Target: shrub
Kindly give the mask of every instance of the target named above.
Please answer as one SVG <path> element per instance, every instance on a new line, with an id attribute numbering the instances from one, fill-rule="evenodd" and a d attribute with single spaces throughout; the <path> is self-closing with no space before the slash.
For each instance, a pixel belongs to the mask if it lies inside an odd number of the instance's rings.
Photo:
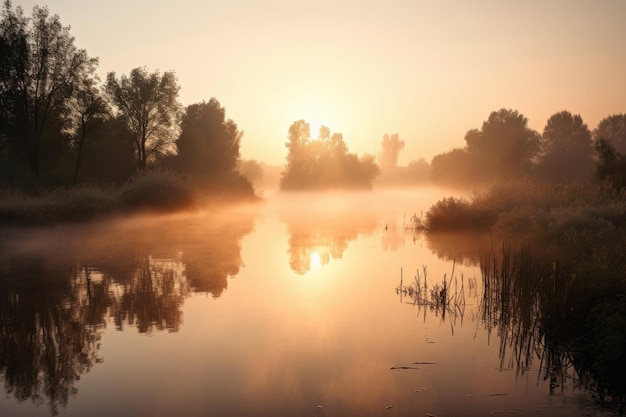
<path id="1" fill-rule="evenodd" d="M 134 175 L 122 188 L 119 196 L 122 207 L 133 209 L 146 209 L 156 211 L 169 211 L 177 209 L 190 208 L 195 204 L 194 182 L 170 171 L 144 170 Z"/>
<path id="2" fill-rule="evenodd" d="M 479 207 L 462 198 L 448 197 L 435 203 L 427 212 L 425 221 L 426 227 L 429 231 L 470 230 L 477 229 L 484 229 L 492 226 L 495 220 L 494 213 Z"/>

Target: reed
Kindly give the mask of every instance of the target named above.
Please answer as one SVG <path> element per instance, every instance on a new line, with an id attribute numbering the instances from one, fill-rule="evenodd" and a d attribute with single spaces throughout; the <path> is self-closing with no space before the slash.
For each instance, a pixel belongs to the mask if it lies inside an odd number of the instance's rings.
<path id="1" fill-rule="evenodd" d="M 482 323 L 489 333 L 496 331 L 500 341 L 500 365 L 501 369 L 514 368 L 519 375 L 525 373 L 538 361 L 541 378 L 550 381 L 551 391 L 564 386 L 568 380 L 568 374 L 573 372 L 574 384 L 591 389 L 599 399 L 620 407 L 626 398 L 626 385 L 623 380 L 626 363 L 626 309 L 621 302 L 625 287 L 623 280 L 600 284 L 606 277 L 591 275 L 583 276 L 582 270 L 558 260 L 544 258 L 532 253 L 528 248 L 514 250 L 504 244 L 499 252 L 493 251 L 484 255 L 480 262 L 483 285 L 483 294 L 480 304 L 480 315 Z"/>
<path id="2" fill-rule="evenodd" d="M 462 320 L 465 312 L 466 303 L 465 292 L 465 280 L 462 273 L 460 279 L 455 273 L 455 262 L 453 262 L 450 277 L 445 274 L 442 281 L 429 286 L 428 281 L 428 273 L 427 266 L 423 265 L 421 271 L 417 268 L 413 282 L 407 285 L 404 284 L 402 267 L 400 274 L 400 283 L 396 288 L 396 293 L 400 295 L 402 303 L 404 302 L 403 297 L 408 297 L 408 303 L 418 306 L 419 310 L 424 309 L 424 313 L 428 310 L 434 312 L 436 316 L 440 316 L 442 320 L 445 320 L 447 315 L 455 321 L 458 318 Z"/>

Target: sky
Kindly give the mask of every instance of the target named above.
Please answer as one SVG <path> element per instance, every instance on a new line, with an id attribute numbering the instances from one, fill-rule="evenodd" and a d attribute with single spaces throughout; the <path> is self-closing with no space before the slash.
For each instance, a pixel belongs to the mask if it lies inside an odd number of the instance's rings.
<path id="1" fill-rule="evenodd" d="M 241 145 L 242 157 L 274 164 L 285 164 L 288 127 L 301 118 L 315 126 L 326 125 L 333 132 L 341 132 L 351 152 L 377 154 L 384 133 L 397 133 L 406 143 L 399 160 L 401 166 L 420 157 L 430 161 L 434 155 L 465 145 L 464 136 L 469 129 L 480 128 L 491 112 L 502 108 L 515 109 L 528 118 L 530 127 L 541 132 L 550 116 L 564 109 L 581 116 L 592 130 L 604 117 L 626 111 L 626 0 L 471 0 L 446 1 L 398 0 L 377 1 L 367 0 L 226 0 L 222 1 L 192 0 L 115 0 L 99 1 L 71 0 L 12 0 L 30 16 L 33 5 L 48 6 L 51 13 L 59 15 L 63 24 L 70 26 L 77 45 L 99 60 L 99 74 L 104 81 L 107 73 L 127 74 L 135 67 L 145 66 L 149 71 L 175 71 L 181 88 L 179 99 L 184 106 L 216 98 L 244 133 Z"/>

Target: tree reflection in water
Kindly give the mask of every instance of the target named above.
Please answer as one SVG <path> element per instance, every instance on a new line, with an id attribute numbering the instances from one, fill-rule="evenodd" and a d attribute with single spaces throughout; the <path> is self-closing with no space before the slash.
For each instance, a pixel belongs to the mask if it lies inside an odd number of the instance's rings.
<path id="1" fill-rule="evenodd" d="M 289 235 L 288 243 L 289 247 L 288 251 L 290 268 L 298 274 L 303 275 L 310 270 L 313 262 L 322 266 L 328 264 L 331 259 L 341 259 L 350 241 L 355 240 L 359 235 L 373 232 L 378 226 L 379 217 L 368 210 L 354 211 L 347 207 L 343 209 L 331 206 L 317 210 L 311 208 L 301 211 L 286 211 L 281 214 L 281 220 L 287 224 Z"/>
<path id="2" fill-rule="evenodd" d="M 76 226 L 38 232 L 28 231 L 6 232 L 0 243 L 0 375 L 6 392 L 20 401 L 30 399 L 37 404 L 47 403 L 51 413 L 56 414 L 77 391 L 75 386 L 81 375 L 103 359 L 98 356 L 99 341 L 109 319 L 119 331 L 130 325 L 142 333 L 165 330 L 177 332 L 182 322 L 181 305 L 193 291 L 207 292 L 218 298 L 227 287 L 228 278 L 237 275 L 242 264 L 240 243 L 243 236 L 253 229 L 253 218 L 249 215 L 228 217 L 159 218 L 105 224 Z"/>

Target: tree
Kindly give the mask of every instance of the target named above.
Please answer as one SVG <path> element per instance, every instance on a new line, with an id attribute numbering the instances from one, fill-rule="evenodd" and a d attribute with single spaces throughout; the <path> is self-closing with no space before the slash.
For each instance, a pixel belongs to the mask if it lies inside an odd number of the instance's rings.
<path id="1" fill-rule="evenodd" d="M 474 129 L 467 132 L 465 138 L 467 152 L 472 155 L 475 164 L 483 172 L 476 172 L 486 180 L 491 180 L 497 178 L 518 176 L 530 172 L 533 160 L 539 151 L 540 134 L 529 128 L 527 118 L 515 110 L 501 109 L 491 113 L 488 119 L 483 122 L 481 130 Z"/>
<path id="2" fill-rule="evenodd" d="M 151 73 L 144 67 L 139 67 L 132 70 L 129 76 L 123 75 L 118 79 L 113 71 L 107 74 L 106 91 L 113 103 L 117 108 L 118 114 L 123 118 L 134 135 L 135 151 L 136 162 L 139 169 L 144 169 L 150 161 L 174 152 L 175 148 L 174 144 L 178 131 L 178 124 L 181 110 L 181 106 L 178 101 L 178 95 L 180 88 L 173 72 L 166 72 L 161 75 L 158 71 Z"/>
<path id="3" fill-rule="evenodd" d="M 92 76 L 98 63 L 97 59 L 89 57 L 85 50 L 76 48 L 68 27 L 63 27 L 57 14 L 51 16 L 47 8 L 34 7 L 31 20 L 25 17 L 20 6 L 13 10 L 11 0 L 5 0 L 0 23 L 0 104 L 3 109 L 0 113 L 2 119 L 4 142 L 18 154 L 25 155 L 30 173 L 39 178 L 43 139 L 58 140 L 67 121 L 69 111 L 67 105 L 74 95 L 81 80 Z"/>
<path id="4" fill-rule="evenodd" d="M 562 111 L 551 116 L 548 120 L 543 132 L 539 157 L 538 172 L 543 178 L 560 181 L 586 180 L 590 178 L 593 172 L 594 164 L 592 157 L 593 149 L 592 150 L 591 132 L 583 121 L 580 115 L 573 115 L 567 111 Z"/>
<path id="5" fill-rule="evenodd" d="M 470 186 L 475 183 L 484 180 L 484 176 L 478 174 L 479 167 L 476 164 L 476 160 L 465 148 L 455 148 L 447 152 L 434 156 L 431 162 L 431 178 L 432 182 L 438 185 L 449 186 Z"/>
<path id="6" fill-rule="evenodd" d="M 602 119 L 599 123 L 593 134 L 595 141 L 603 139 L 609 142 L 617 152 L 624 154 L 626 153 L 626 114 L 615 114 Z"/>
<path id="7" fill-rule="evenodd" d="M 108 104 L 100 93 L 97 87 L 95 78 L 84 78 L 79 84 L 71 106 L 73 115 L 72 122 L 73 120 L 73 146 L 76 152 L 76 162 L 74 172 L 74 181 L 76 182 L 83 155 L 84 144 L 87 137 L 87 132 L 92 129 L 93 125 L 107 116 L 110 112 Z"/>
<path id="8" fill-rule="evenodd" d="M 600 139 L 594 144 L 598 155 L 598 163 L 596 167 L 596 178 L 601 181 L 609 181 L 614 188 L 619 189 L 626 187 L 626 155 L 617 151 L 609 141 L 604 139 Z"/>
<path id="9" fill-rule="evenodd" d="M 123 184 L 135 172 L 136 166 L 134 155 L 134 133 L 129 130 L 125 120 L 118 116 L 95 120 L 90 129 L 89 140 L 85 141 L 81 153 L 80 178 L 84 181 L 103 184 Z"/>
<path id="10" fill-rule="evenodd" d="M 353 154 L 348 153 L 348 149 L 341 133 L 332 133 L 328 127 L 322 125 L 318 138 L 312 139 L 310 135 L 310 125 L 303 120 L 299 120 L 291 124 L 288 133 L 288 141 L 285 146 L 288 148 L 287 165 L 282 175 L 280 185 L 283 190 L 326 188 L 371 188 L 373 180 L 379 173 L 379 169 L 372 156 L 366 156 L 359 158 Z"/>
<path id="11" fill-rule="evenodd" d="M 397 165 L 399 154 L 404 148 L 405 142 L 399 139 L 399 135 L 396 133 L 391 135 L 385 134 L 382 141 L 382 150 L 378 157 L 380 167 L 383 172 L 392 170 L 398 167 Z"/>
<path id="12" fill-rule="evenodd" d="M 187 107 L 182 117 L 181 132 L 177 142 L 178 154 L 175 159 L 178 170 L 195 176 L 200 179 L 213 179 L 234 174 L 240 161 L 240 144 L 243 133 L 232 119 L 226 119 L 225 110 L 215 98 L 211 98 L 208 103 L 204 102 L 193 104 Z"/>
<path id="13" fill-rule="evenodd" d="M 431 166 L 425 159 L 421 158 L 416 160 L 411 161 L 407 166 L 406 171 L 406 181 L 409 183 L 425 183 L 429 181 L 431 173 Z"/>

